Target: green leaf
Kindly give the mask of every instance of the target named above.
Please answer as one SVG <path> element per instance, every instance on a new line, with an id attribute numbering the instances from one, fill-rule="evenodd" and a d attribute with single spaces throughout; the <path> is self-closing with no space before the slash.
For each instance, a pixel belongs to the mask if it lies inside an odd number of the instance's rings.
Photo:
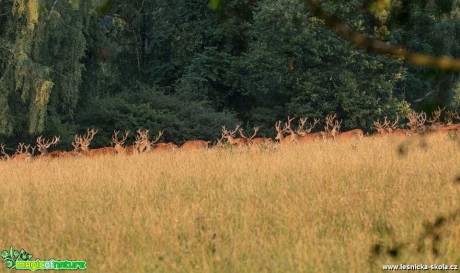
<path id="1" fill-rule="evenodd" d="M 212 9 L 217 9 L 219 6 L 219 2 L 221 1 L 217 0 L 210 0 L 209 5 Z"/>

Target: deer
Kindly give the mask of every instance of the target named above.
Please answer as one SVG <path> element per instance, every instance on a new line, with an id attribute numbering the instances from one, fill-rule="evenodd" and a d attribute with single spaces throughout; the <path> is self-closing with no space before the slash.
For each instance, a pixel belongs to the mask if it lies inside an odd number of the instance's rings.
<path id="1" fill-rule="evenodd" d="M 322 137 L 323 141 L 332 140 L 336 139 L 335 138 L 336 125 L 334 125 L 334 121 L 336 117 L 336 114 L 332 115 L 327 115 L 325 119 L 326 123 L 324 127 L 324 131 L 321 132 Z"/>
<path id="2" fill-rule="evenodd" d="M 171 142 L 167 142 L 169 143 L 157 143 L 152 145 L 152 151 L 156 152 L 169 151 L 174 151 L 179 148 L 178 147 L 177 145 Z"/>
<path id="3" fill-rule="evenodd" d="M 455 124 L 454 123 L 453 121 L 455 118 L 460 120 L 460 116 L 456 112 L 452 111 L 447 111 L 446 114 L 446 124 L 447 126 Z"/>
<path id="4" fill-rule="evenodd" d="M 254 136 L 251 138 L 250 139 L 249 145 L 250 145 L 253 147 L 257 147 L 263 145 L 268 145 L 272 143 L 274 141 L 270 138 L 261 138 L 263 137 L 254 138 L 259 129 L 259 127 L 255 127 L 254 130 Z"/>
<path id="5" fill-rule="evenodd" d="M 320 121 L 319 119 L 315 119 L 313 124 L 310 123 L 310 128 L 304 129 L 305 124 L 308 119 L 308 117 L 301 118 L 299 121 L 299 126 L 295 132 L 291 127 L 291 123 L 296 118 L 290 118 L 288 115 L 288 120 L 283 129 L 281 131 L 280 124 L 281 126 L 281 121 L 275 124 L 275 128 L 278 134 L 275 139 L 280 141 L 280 142 L 285 144 L 294 143 L 304 143 L 313 142 L 322 138 L 321 133 L 310 133 L 311 131 Z M 284 132 L 290 133 L 290 135 L 284 137 Z"/>
<path id="6" fill-rule="evenodd" d="M 249 138 L 244 137 L 238 138 L 234 138 L 234 136 L 240 129 L 240 125 L 236 126 L 235 130 L 230 132 L 224 127 L 226 126 L 222 126 L 222 134 L 227 140 L 230 144 L 240 146 L 246 146 L 249 142 Z"/>
<path id="7" fill-rule="evenodd" d="M 54 136 L 53 139 L 49 140 L 46 141 L 42 136 L 40 136 L 36 139 L 38 151 L 40 152 L 40 156 L 48 156 L 55 157 L 60 155 L 61 153 L 60 151 L 56 151 L 51 154 L 48 154 L 48 149 L 51 145 L 55 145 L 60 141 L 60 137 L 58 136 Z"/>
<path id="8" fill-rule="evenodd" d="M 91 131 L 88 127 L 87 132 L 87 134 L 81 137 L 80 138 L 80 148 L 82 151 L 89 152 L 89 146 L 92 140 L 96 134 L 97 134 L 98 130 L 91 129 Z"/>
<path id="9" fill-rule="evenodd" d="M 158 136 L 157 140 L 150 142 L 151 146 L 151 151 L 154 152 L 170 151 L 174 151 L 178 149 L 178 146 L 172 142 L 162 143 L 155 143 L 158 141 L 159 137 Z M 163 132 L 163 130 L 161 133 L 162 136 Z"/>
<path id="10" fill-rule="evenodd" d="M 451 111 L 447 111 L 446 114 L 446 121 L 445 119 L 446 124 L 441 126 L 437 128 L 436 132 L 441 133 L 446 133 L 455 132 L 460 130 L 460 124 L 456 124 L 452 121 L 455 119 L 459 119 L 460 121 L 460 117 L 457 112 Z"/>
<path id="11" fill-rule="evenodd" d="M 19 143 L 17 150 L 16 148 L 16 152 L 11 159 L 15 161 L 24 160 L 28 162 L 29 162 L 32 160 L 34 152 L 35 152 L 36 146 L 32 147 L 30 146 L 32 145 L 26 145 L 23 143 Z M 31 152 L 29 152 L 29 149 L 31 149 Z"/>
<path id="12" fill-rule="evenodd" d="M 273 141 L 271 138 L 254 138 L 251 142 L 250 144 L 254 146 L 264 145 L 268 145 L 274 142 Z"/>
<path id="13" fill-rule="evenodd" d="M 409 122 L 407 124 L 410 129 L 413 133 L 424 133 L 426 129 L 425 124 L 427 118 L 426 113 L 422 112 L 419 114 L 414 111 L 407 116 L 407 117 L 409 120 Z"/>
<path id="14" fill-rule="evenodd" d="M 391 136 L 405 136 L 410 135 L 410 131 L 405 129 L 402 129 L 398 128 L 399 119 L 401 118 L 397 114 L 396 119 L 390 126 L 391 121 L 389 119 L 386 125 L 386 128 L 388 132 Z M 385 118 L 386 120 L 386 117 Z"/>
<path id="15" fill-rule="evenodd" d="M 442 111 L 444 111 L 446 107 L 442 108 L 442 109 L 439 106 L 438 109 L 432 112 L 431 117 L 428 119 L 427 120 L 430 124 L 431 125 L 427 128 L 428 130 L 433 132 L 438 130 L 439 128 L 443 126 L 440 119 L 441 119 L 441 117 Z"/>
<path id="16" fill-rule="evenodd" d="M 135 145 L 137 154 L 138 153 L 147 153 L 152 151 L 152 145 L 156 143 L 161 137 L 163 135 L 163 131 L 159 132 L 157 137 L 154 141 L 150 141 L 149 138 L 149 130 L 145 130 L 143 131 L 139 129 L 137 132 L 138 134 L 136 137 Z"/>
<path id="17" fill-rule="evenodd" d="M 89 146 L 91 142 L 95 135 L 99 131 L 92 129 L 90 131 L 89 127 L 86 134 L 82 136 L 80 135 L 75 135 L 74 142 L 72 142 L 72 146 L 74 147 L 73 153 L 75 154 L 79 154 L 87 156 L 90 156 L 104 153 L 100 150 L 96 150 L 96 152 L 90 152 Z"/>
<path id="18" fill-rule="evenodd" d="M 460 124 L 454 124 L 453 122 L 454 118 L 460 119 L 457 113 L 453 111 L 447 111 L 446 114 L 446 124 L 442 124 L 440 120 L 440 112 L 444 110 L 445 110 L 445 106 L 442 110 L 439 106 L 437 110 L 432 113 L 432 117 L 428 120 L 431 124 L 429 128 L 431 132 L 442 133 L 447 133 L 457 131 L 460 129 Z"/>
<path id="19" fill-rule="evenodd" d="M 127 153 L 126 148 L 123 146 L 130 132 L 129 130 L 125 132 L 121 139 L 118 138 L 119 131 L 118 130 L 114 130 L 114 134 L 112 136 L 112 142 L 114 145 L 114 147 L 116 154 L 121 155 L 126 155 Z"/>
<path id="20" fill-rule="evenodd" d="M 208 148 L 211 141 L 197 140 L 192 140 L 184 142 L 180 148 L 181 150 L 186 151 L 201 149 L 206 149 Z"/>
<path id="21" fill-rule="evenodd" d="M 385 135 L 394 136 L 404 136 L 409 135 L 409 131 L 407 130 L 398 128 L 397 125 L 399 121 L 399 116 L 397 116 L 396 120 L 391 124 L 390 125 L 391 121 L 386 117 L 384 117 L 383 125 L 380 120 L 374 121 L 374 125 L 377 130 L 377 135 L 382 136 L 387 136 Z"/>
<path id="22" fill-rule="evenodd" d="M 74 137 L 74 141 L 70 144 L 73 146 L 74 149 L 69 153 L 71 154 L 75 156 L 75 155 L 79 155 L 79 154 L 81 150 L 81 137 L 76 134 Z"/>
<path id="23" fill-rule="evenodd" d="M 156 139 L 152 141 L 149 141 L 148 152 L 153 151 L 156 144 L 162 136 L 164 132 L 165 131 L 159 131 L 158 135 Z M 166 145 L 170 147 L 173 145 L 175 146 L 176 145 L 172 143 L 172 145 L 168 144 Z"/>
<path id="24" fill-rule="evenodd" d="M 221 148 L 225 146 L 225 142 L 224 144 L 223 139 L 225 138 L 222 134 L 220 139 L 216 139 L 216 143 L 215 141 L 214 147 L 219 148 Z"/>
<path id="25" fill-rule="evenodd" d="M 385 117 L 383 123 L 380 120 L 374 121 L 374 127 L 375 127 L 377 131 L 375 135 L 378 136 L 384 136 L 389 134 L 388 130 L 387 129 L 387 125 L 388 127 L 389 123 L 386 116 Z"/>
<path id="26" fill-rule="evenodd" d="M 136 139 L 134 143 L 135 149 L 135 153 L 149 152 L 151 148 L 149 138 L 149 130 L 144 130 L 138 129 Z"/>
<path id="27" fill-rule="evenodd" d="M 284 135 L 284 134 L 286 131 L 286 125 L 282 130 L 281 127 L 281 121 L 279 121 L 275 123 L 275 129 L 277 132 L 277 136 L 276 134 L 275 140 L 280 141 L 278 142 L 283 143 L 285 138 Z"/>
<path id="28" fill-rule="evenodd" d="M 304 129 L 306 123 L 308 119 L 308 117 L 304 117 L 299 119 L 299 125 L 297 131 L 296 131 L 299 136 L 298 139 L 299 142 L 307 143 L 308 142 L 315 142 L 322 139 L 322 135 L 321 132 L 311 133 L 312 129 L 318 124 L 320 123 L 320 119 L 318 119 L 314 118 L 313 123 L 314 124 L 310 123 L 310 127 Z"/>
<path id="29" fill-rule="evenodd" d="M 329 115 L 326 119 L 327 119 L 328 129 L 330 125 L 333 129 L 330 129 L 330 134 L 333 138 L 334 139 L 347 140 L 355 138 L 356 139 L 362 139 L 364 135 L 364 132 L 360 129 L 355 129 L 348 131 L 344 132 L 340 132 L 340 130 L 342 123 L 342 119 L 339 123 L 339 121 L 334 121 L 335 117 L 336 119 L 336 114 L 333 116 Z M 333 126 L 332 124 L 334 122 Z"/>
<path id="30" fill-rule="evenodd" d="M 284 144 L 294 143 L 298 143 L 300 135 L 295 131 L 291 129 L 291 123 L 295 118 L 296 117 L 291 118 L 288 115 L 288 121 L 289 122 L 285 123 L 284 131 L 288 133 L 290 133 L 291 134 L 285 137 L 284 138 L 282 142 Z"/>
<path id="31" fill-rule="evenodd" d="M 342 121 L 339 121 L 341 122 L 337 124 L 337 128 L 335 132 L 336 132 L 336 137 L 338 133 L 338 138 L 342 140 L 357 139 L 359 140 L 363 138 L 364 136 L 364 132 L 360 129 L 353 129 L 348 131 L 342 132 L 340 132 L 341 125 Z"/>
<path id="32" fill-rule="evenodd" d="M 243 138 L 248 142 L 246 143 L 251 145 L 255 143 L 253 143 L 254 138 L 256 135 L 259 129 L 259 127 L 254 127 L 254 133 L 250 138 L 246 137 L 243 133 L 243 129 L 241 128 L 238 130 L 241 137 L 242 138 Z M 263 143 L 267 140 L 264 138 L 256 138 L 259 140 L 255 141 L 258 143 L 256 145 L 260 143 Z"/>
<path id="33" fill-rule="evenodd" d="M 1 151 L 0 151 L 3 155 L 1 159 L 2 160 L 7 161 L 11 160 L 11 156 L 5 152 L 5 144 L 1 144 L 0 147 Z"/>

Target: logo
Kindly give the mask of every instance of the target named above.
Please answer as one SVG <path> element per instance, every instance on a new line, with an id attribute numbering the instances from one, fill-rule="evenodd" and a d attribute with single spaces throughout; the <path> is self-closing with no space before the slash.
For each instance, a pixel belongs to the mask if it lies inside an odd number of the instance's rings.
<path id="1" fill-rule="evenodd" d="M 23 248 L 20 251 L 12 249 L 14 248 L 12 247 L 8 250 L 1 251 L 2 263 L 5 263 L 6 267 L 10 269 L 35 271 L 38 270 L 86 270 L 86 261 L 64 260 L 57 260 L 53 259 L 47 260 L 43 260 L 38 259 L 32 260 L 33 255 L 26 252 Z"/>

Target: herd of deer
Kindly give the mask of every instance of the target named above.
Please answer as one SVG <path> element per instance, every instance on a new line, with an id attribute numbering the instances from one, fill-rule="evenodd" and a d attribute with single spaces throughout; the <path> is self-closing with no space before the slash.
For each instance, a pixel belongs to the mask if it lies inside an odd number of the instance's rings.
<path id="1" fill-rule="evenodd" d="M 72 144 L 74 151 L 58 151 L 48 152 L 48 148 L 60 142 L 60 137 L 56 136 L 49 140 L 38 136 L 35 146 L 27 145 L 20 143 L 14 155 L 9 155 L 5 150 L 5 145 L 1 143 L 0 148 L 3 160 L 22 160 L 29 161 L 34 158 L 48 157 L 55 158 L 60 158 L 80 156 L 113 155 L 130 155 L 158 151 L 191 150 L 208 148 L 211 142 L 202 140 L 189 140 L 179 147 L 173 143 L 157 143 L 163 134 L 163 130 L 159 132 L 155 140 L 149 141 L 149 130 L 138 130 L 134 143 L 128 147 L 124 145 L 129 135 L 130 131 L 125 131 L 123 135 L 119 136 L 120 131 L 114 131 L 112 138 L 113 147 L 108 147 L 93 149 L 88 148 L 98 131 L 87 129 L 86 135 L 76 135 Z M 321 141 L 359 139 L 364 138 L 364 133 L 360 128 L 344 132 L 340 131 L 342 121 L 336 121 L 336 115 L 328 115 L 325 119 L 324 131 L 316 132 L 310 132 L 320 123 L 320 119 L 315 119 L 306 127 L 308 117 L 300 118 L 297 130 L 291 129 L 291 124 L 294 119 L 289 117 L 281 129 L 281 121 L 275 122 L 276 136 L 274 140 L 282 144 L 297 143 L 308 143 Z M 392 123 L 386 116 L 383 121 L 378 120 L 373 123 L 377 131 L 373 136 L 377 137 L 386 136 L 405 136 L 417 134 L 460 132 L 460 123 L 454 123 L 454 119 L 460 120 L 458 113 L 451 111 L 447 111 L 443 123 L 441 117 L 443 109 L 437 109 L 428 120 L 426 114 L 413 112 L 408 117 L 408 129 L 398 128 L 399 117 Z M 275 142 L 270 138 L 255 138 L 259 128 L 254 128 L 254 134 L 250 137 L 245 136 L 241 127 L 237 126 L 233 131 L 229 131 L 223 125 L 221 138 L 216 141 L 215 147 L 224 146 L 223 140 L 226 139 L 229 145 L 243 147 L 256 147 L 260 145 L 267 145 Z M 40 155 L 34 155 L 37 148 Z M 234 137 L 238 131 L 240 137 Z M 427 120 L 430 124 L 426 124 Z"/>

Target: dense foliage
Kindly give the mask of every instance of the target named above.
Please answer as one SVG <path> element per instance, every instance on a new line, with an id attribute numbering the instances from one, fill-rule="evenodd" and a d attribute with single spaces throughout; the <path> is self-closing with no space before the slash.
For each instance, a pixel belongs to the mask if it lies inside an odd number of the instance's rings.
<path id="1" fill-rule="evenodd" d="M 61 135 L 61 139 L 67 146 L 73 136 L 91 126 L 100 130 L 94 144 L 107 146 L 113 129 L 138 129 L 165 130 L 165 139 L 179 143 L 189 139 L 216 139 L 221 125 L 231 127 L 238 123 L 246 127 L 261 126 L 260 135 L 274 136 L 274 121 L 289 115 L 319 117 L 334 113 L 344 120 L 344 129 L 357 127 L 372 131 L 372 121 L 381 117 L 407 114 L 411 109 L 430 110 L 440 105 L 456 110 L 460 103 L 459 73 L 417 67 L 403 61 L 366 52 L 339 37 L 318 18 L 313 16 L 301 0 L 225 0 L 208 2 L 202 0 L 160 1 L 156 0 L 104 1 L 9 0 L 0 2 L 0 142 L 30 141 L 38 135 Z M 421 1 L 393 0 L 391 9 L 374 9 L 371 1 L 330 1 L 320 1 L 328 12 L 337 16 L 355 30 L 374 38 L 405 46 L 412 50 L 434 55 L 460 56 L 460 4 L 458 0 L 442 1 Z"/>

